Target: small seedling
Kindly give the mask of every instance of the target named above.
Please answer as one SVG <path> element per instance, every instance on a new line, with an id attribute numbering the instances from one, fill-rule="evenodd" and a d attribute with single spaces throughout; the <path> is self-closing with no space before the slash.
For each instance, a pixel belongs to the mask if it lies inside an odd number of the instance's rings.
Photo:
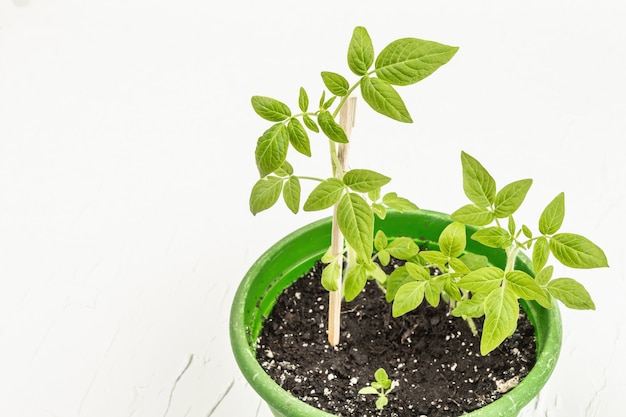
<path id="1" fill-rule="evenodd" d="M 376 402 L 376 408 L 381 411 L 388 403 L 387 395 L 398 385 L 396 381 L 390 380 L 386 372 L 383 368 L 379 368 L 374 374 L 375 381 L 370 384 L 370 385 L 360 389 L 358 393 L 362 395 L 367 395 L 369 394 L 378 395 Z"/>

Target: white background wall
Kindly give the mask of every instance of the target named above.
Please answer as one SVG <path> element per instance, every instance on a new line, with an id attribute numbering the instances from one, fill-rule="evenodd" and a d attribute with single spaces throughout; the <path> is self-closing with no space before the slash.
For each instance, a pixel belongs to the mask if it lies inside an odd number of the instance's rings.
<path id="1" fill-rule="evenodd" d="M 0 0 L 0 416 L 42 417 L 267 416 L 269 412 L 243 380 L 231 357 L 227 336 L 227 316 L 234 289 L 250 264 L 274 241 L 321 214 L 291 216 L 284 207 L 252 217 L 247 207 L 249 189 L 256 179 L 253 152 L 257 137 L 268 126 L 253 113 L 248 101 L 252 94 L 270 95 L 295 106 L 300 85 L 318 97 L 321 69 L 348 73 L 344 55 L 354 25 L 366 25 L 378 50 L 398 37 L 420 37 L 462 47 L 452 62 L 423 83 L 400 90 L 416 123 L 402 126 L 360 106 L 353 135 L 351 166 L 376 168 L 394 178 L 393 188 L 425 208 L 448 212 L 463 204 L 459 155 L 462 149 L 481 160 L 501 184 L 530 176 L 535 179 L 522 220 L 534 227 L 539 212 L 560 190 L 566 193 L 567 213 L 565 229 L 587 236 L 605 248 L 612 268 L 598 271 L 564 271 L 584 282 L 598 304 L 595 312 L 563 311 L 565 334 L 561 360 L 545 391 L 524 416 L 617 416 L 623 411 L 626 336 L 623 301 L 626 294 L 624 250 L 626 102 L 626 6 L 620 0 L 390 2 L 321 0 L 317 2 L 266 1 L 62 0 Z M 325 156 L 320 163 L 306 163 L 318 175 L 326 175 Z M 324 156 L 326 146 L 320 137 L 313 151 Z"/>

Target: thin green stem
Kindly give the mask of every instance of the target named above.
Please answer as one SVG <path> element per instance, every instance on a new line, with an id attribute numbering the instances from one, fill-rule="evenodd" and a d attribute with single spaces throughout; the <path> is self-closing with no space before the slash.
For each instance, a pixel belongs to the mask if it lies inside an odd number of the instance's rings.
<path id="1" fill-rule="evenodd" d="M 318 182 L 322 182 L 326 180 L 324 179 L 315 177 L 307 176 L 297 176 L 297 178 L 305 180 L 309 180 Z"/>
<path id="2" fill-rule="evenodd" d="M 548 238 L 548 236 L 540 235 L 542 236 L 537 236 L 529 239 L 523 242 L 519 242 L 518 245 L 525 247 L 530 243 L 538 240 L 539 238 L 544 237 Z"/>
<path id="3" fill-rule="evenodd" d="M 517 255 L 519 251 L 519 247 L 510 247 L 506 249 L 507 261 L 505 269 L 505 273 L 510 272 L 514 270 L 515 262 Z"/>
<path id="4" fill-rule="evenodd" d="M 464 321 L 465 320 L 469 327 L 473 335 L 473 336 L 477 336 L 478 332 L 477 327 L 472 317 L 463 316 Z M 462 296 L 462 300 L 468 300 L 470 292 L 465 290 L 461 289 Z M 451 300 L 451 306 L 453 301 L 455 300 Z"/>
<path id="5" fill-rule="evenodd" d="M 347 92 L 341 99 L 332 115 L 333 115 L 333 118 L 336 118 L 341 110 L 341 109 L 347 100 L 351 95 L 352 93 L 361 83 L 362 78 L 361 78 L 351 87 L 349 88 Z"/>
<path id="6" fill-rule="evenodd" d="M 470 328 L 471 331 L 473 336 L 477 336 L 478 334 L 477 326 L 476 325 L 472 317 L 466 317 L 465 320 Z"/>
<path id="7" fill-rule="evenodd" d="M 337 149 L 336 144 L 335 142 L 329 139 L 330 152 L 331 164 L 332 172 L 333 176 L 337 177 L 337 173 L 341 171 L 340 166 L 341 168 L 341 165 L 339 161 Z M 341 179 L 342 175 L 340 178 Z"/>
<path id="8" fill-rule="evenodd" d="M 289 119 L 296 118 L 305 116 L 317 116 L 319 112 L 303 112 L 301 113 L 295 114 L 286 120 L 288 121 Z"/>
<path id="9" fill-rule="evenodd" d="M 347 273 L 350 270 L 355 267 L 356 267 L 357 263 L 357 259 L 356 252 L 349 244 L 346 244 L 346 254 L 347 260 L 346 267 L 344 271 L 344 278 Z"/>

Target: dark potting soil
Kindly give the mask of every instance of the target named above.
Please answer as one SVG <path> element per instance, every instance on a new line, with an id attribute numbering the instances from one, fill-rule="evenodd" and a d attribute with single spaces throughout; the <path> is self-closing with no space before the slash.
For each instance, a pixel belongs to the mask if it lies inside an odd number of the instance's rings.
<path id="1" fill-rule="evenodd" d="M 444 417 L 459 416 L 495 401 L 527 375 L 536 360 L 536 341 L 533 326 L 522 311 L 515 334 L 488 355 L 481 357 L 479 336 L 473 336 L 465 320 L 448 315 L 447 303 L 434 308 L 424 303 L 416 310 L 398 318 L 391 317 L 391 306 L 375 283 L 370 281 L 363 292 L 351 303 L 343 303 L 341 341 L 337 347 L 330 347 L 327 340 L 327 311 L 328 294 L 320 285 L 322 264 L 318 264 L 305 276 L 288 288 L 279 298 L 259 337 L 257 357 L 264 370 L 284 389 L 301 400 L 332 414 L 345 417 L 393 416 L 398 417 L 411 416 Z M 399 383 L 388 396 L 390 403 L 382 410 L 375 410 L 376 395 L 361 395 L 357 392 L 374 380 L 373 375 L 378 368 L 384 368 L 391 379 Z M 477 327 L 482 328 L 482 321 L 476 320 Z"/>

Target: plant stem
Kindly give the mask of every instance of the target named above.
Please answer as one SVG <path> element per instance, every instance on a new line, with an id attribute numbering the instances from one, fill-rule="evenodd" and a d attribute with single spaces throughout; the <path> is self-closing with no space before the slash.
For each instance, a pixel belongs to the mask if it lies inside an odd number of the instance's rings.
<path id="1" fill-rule="evenodd" d="M 510 272 L 514 270 L 515 262 L 519 249 L 519 247 L 511 247 L 506 249 L 507 261 L 505 269 L 505 273 Z"/>
<path id="2" fill-rule="evenodd" d="M 475 322 L 474 322 L 472 317 L 463 316 L 464 319 L 468 325 L 474 337 L 478 335 L 478 331 Z M 467 300 L 469 297 L 469 292 L 461 289 L 462 295 L 462 300 Z M 451 299 L 450 301 L 451 303 L 451 307 L 453 302 L 455 303 L 455 301 Z"/>
<path id="3" fill-rule="evenodd" d="M 469 327 L 474 337 L 478 335 L 478 331 L 475 323 L 472 318 L 473 317 L 466 317 L 465 320 Z"/>
<path id="4" fill-rule="evenodd" d="M 352 101 L 352 107 L 353 105 L 352 113 L 351 117 L 354 118 L 354 112 L 355 108 L 356 98 L 351 97 L 352 92 L 362 83 L 360 78 L 354 85 L 350 87 L 345 95 L 341 99 L 337 107 L 333 113 L 333 117 L 337 118 L 337 116 L 342 110 L 344 106 L 348 101 Z M 349 136 L 348 132 L 345 133 Z"/>
<path id="5" fill-rule="evenodd" d="M 339 290 L 330 292 L 329 296 L 328 339 L 331 346 L 336 346 L 339 342 L 341 325 L 340 321 L 341 317 L 341 304 L 343 296 L 342 272 L 340 275 L 338 286 Z M 331 246 L 331 252 L 338 262 L 341 271 L 343 262 L 343 257 L 339 255 L 343 254 L 344 240 L 338 225 L 338 202 L 334 207 L 332 223 Z M 341 109 L 340 116 L 340 124 L 347 136 L 350 137 L 351 130 L 354 125 L 354 119 L 356 103 L 356 98 L 350 98 Z M 337 151 L 338 164 L 334 168 L 334 176 L 338 178 L 342 178 L 347 169 L 347 164 L 349 144 L 339 144 Z M 350 264 L 350 258 L 347 263 Z M 351 251 L 348 251 L 349 256 Z"/>
<path id="6" fill-rule="evenodd" d="M 297 178 L 304 180 L 309 180 L 319 182 L 321 182 L 326 181 L 322 178 L 320 178 L 308 176 L 297 176 Z"/>

